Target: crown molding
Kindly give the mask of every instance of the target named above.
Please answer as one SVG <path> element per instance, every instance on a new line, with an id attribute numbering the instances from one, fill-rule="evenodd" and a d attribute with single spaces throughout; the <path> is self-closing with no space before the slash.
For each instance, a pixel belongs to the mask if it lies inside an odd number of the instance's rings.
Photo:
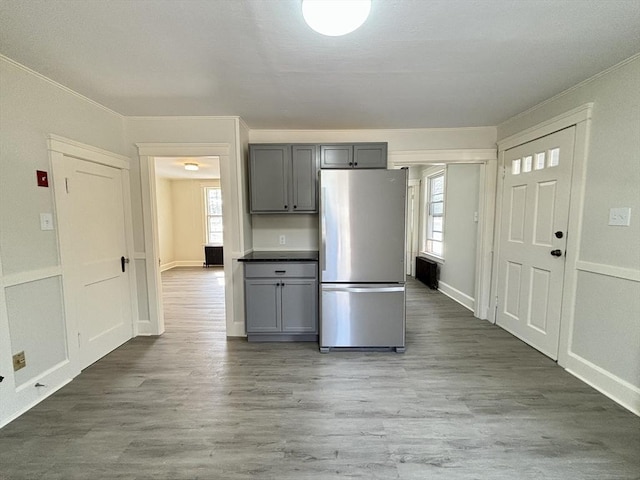
<path id="1" fill-rule="evenodd" d="M 10 58 L 0 54 L 0 59 L 17 68 L 40 79 L 61 90 L 93 105 L 103 110 L 120 118 L 120 119 L 125 118 L 123 115 L 111 109 L 84 95 L 79 93 L 40 73 L 15 61 Z"/>
<path id="2" fill-rule="evenodd" d="M 513 116 L 501 123 L 497 127 L 498 129 L 518 119 L 526 116 L 532 113 L 548 104 L 553 102 L 564 96 L 568 95 L 574 91 L 583 87 L 588 84 L 593 82 L 600 78 L 609 74 L 640 58 L 640 53 L 638 53 L 606 69 L 559 93 L 524 111 Z"/>

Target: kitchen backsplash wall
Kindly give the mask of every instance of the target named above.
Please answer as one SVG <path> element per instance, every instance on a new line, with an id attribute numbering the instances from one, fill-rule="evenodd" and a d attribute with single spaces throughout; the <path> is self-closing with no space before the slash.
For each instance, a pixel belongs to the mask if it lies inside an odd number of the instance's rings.
<path id="1" fill-rule="evenodd" d="M 318 214 L 299 214 L 297 215 L 252 215 L 253 239 L 253 247 L 255 251 L 274 250 L 318 250 Z M 281 236 L 284 236 L 284 244 L 281 243 Z"/>

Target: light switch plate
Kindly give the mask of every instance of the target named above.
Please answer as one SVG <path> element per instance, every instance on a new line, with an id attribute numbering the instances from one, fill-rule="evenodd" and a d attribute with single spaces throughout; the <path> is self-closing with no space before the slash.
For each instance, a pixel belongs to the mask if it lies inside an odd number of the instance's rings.
<path id="1" fill-rule="evenodd" d="M 610 208 L 609 221 L 608 225 L 613 226 L 630 226 L 630 218 L 631 208 L 627 207 L 620 208 Z"/>
<path id="2" fill-rule="evenodd" d="M 51 213 L 41 213 L 40 216 L 40 220 L 41 230 L 45 231 L 46 230 L 53 230 L 53 217 Z"/>

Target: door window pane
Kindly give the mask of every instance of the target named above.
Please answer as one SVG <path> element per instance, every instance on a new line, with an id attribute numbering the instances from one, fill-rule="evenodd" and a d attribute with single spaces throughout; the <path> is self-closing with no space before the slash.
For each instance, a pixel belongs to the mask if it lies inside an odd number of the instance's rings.
<path id="1" fill-rule="evenodd" d="M 548 166 L 551 167 L 558 166 L 559 164 L 559 153 L 560 149 L 558 148 L 554 148 L 549 151 L 549 162 Z"/>
<path id="2" fill-rule="evenodd" d="M 521 159 L 516 159 L 512 160 L 512 175 L 519 175 L 521 171 Z"/>

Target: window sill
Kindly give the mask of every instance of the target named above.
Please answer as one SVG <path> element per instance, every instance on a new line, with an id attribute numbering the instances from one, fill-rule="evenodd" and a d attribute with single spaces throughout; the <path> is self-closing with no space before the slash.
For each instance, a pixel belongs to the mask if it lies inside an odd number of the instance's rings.
<path id="1" fill-rule="evenodd" d="M 446 263 L 444 258 L 431 253 L 424 252 L 420 251 L 422 252 L 419 252 L 419 256 L 423 257 L 436 262 L 437 263 L 442 264 Z"/>

